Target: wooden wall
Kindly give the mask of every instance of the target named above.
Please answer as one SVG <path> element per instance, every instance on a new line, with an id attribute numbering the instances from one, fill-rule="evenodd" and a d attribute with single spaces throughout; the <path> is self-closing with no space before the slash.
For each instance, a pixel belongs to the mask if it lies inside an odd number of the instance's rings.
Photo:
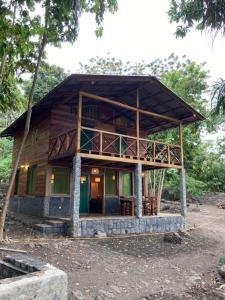
<path id="1" fill-rule="evenodd" d="M 48 163 L 48 158 L 49 136 L 49 119 L 42 120 L 44 121 L 36 122 L 31 128 L 20 161 L 19 166 L 24 165 L 22 166 L 30 165 L 28 166 L 37 165 L 37 173 L 36 182 L 35 195 L 40 196 L 45 196 L 45 187 L 46 175 Z M 20 168 L 20 173 L 18 195 L 21 196 L 26 195 L 27 185 L 27 168 Z M 22 131 L 15 133 L 14 139 L 13 156 L 12 164 L 14 165 L 15 161 L 22 138 Z M 34 142 L 34 136 L 37 129 L 37 132 L 36 137 L 38 138 Z"/>

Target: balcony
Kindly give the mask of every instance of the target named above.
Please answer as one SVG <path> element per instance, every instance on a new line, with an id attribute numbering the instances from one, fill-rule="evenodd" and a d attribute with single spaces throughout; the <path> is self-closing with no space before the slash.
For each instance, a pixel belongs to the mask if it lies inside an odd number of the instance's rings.
<path id="1" fill-rule="evenodd" d="M 142 161 L 143 164 L 161 167 L 181 167 L 181 146 L 179 145 L 165 143 L 136 137 L 92 128 L 85 127 L 81 126 L 80 143 L 80 150 L 81 156 L 87 158 L 111 160 L 112 161 L 135 162 Z M 49 155 L 49 161 L 75 155 L 76 149 L 76 130 L 72 130 L 51 139 L 50 138 Z"/>

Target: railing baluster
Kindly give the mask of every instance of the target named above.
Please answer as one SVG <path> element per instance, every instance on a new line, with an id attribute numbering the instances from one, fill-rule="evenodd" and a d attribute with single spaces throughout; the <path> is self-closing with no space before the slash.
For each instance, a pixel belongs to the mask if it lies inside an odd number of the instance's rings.
<path id="1" fill-rule="evenodd" d="M 102 145 L 103 147 L 102 143 L 103 139 L 102 134 L 103 134 L 101 130 L 100 132 L 100 154 L 102 154 L 102 150 L 103 148 Z"/>
<path id="2" fill-rule="evenodd" d="M 167 149 L 168 163 L 169 165 L 170 163 L 170 146 L 168 144 Z"/>
<path id="3" fill-rule="evenodd" d="M 153 142 L 153 162 L 155 162 L 156 154 L 156 144 L 157 143 Z"/>
<path id="4" fill-rule="evenodd" d="M 121 158 L 122 155 L 122 137 L 120 134 L 119 139 L 119 154 Z"/>

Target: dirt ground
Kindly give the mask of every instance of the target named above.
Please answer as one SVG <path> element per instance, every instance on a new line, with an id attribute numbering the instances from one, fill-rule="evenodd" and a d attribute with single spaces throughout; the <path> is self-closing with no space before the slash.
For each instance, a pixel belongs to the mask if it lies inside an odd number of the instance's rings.
<path id="1" fill-rule="evenodd" d="M 182 243 L 177 245 L 164 242 L 163 235 L 155 235 L 135 236 L 120 238 L 92 239 L 68 239 L 64 238 L 54 239 L 36 238 L 31 229 L 11 220 L 8 225 L 9 235 L 9 241 L 0 247 L 16 248 L 26 250 L 27 254 L 52 264 L 68 273 L 69 289 L 69 300 L 75 299 L 80 300 L 127 299 L 132 300 L 147 299 L 164 299 L 168 300 L 187 299 L 223 299 L 215 289 L 223 283 L 217 272 L 220 257 L 225 256 L 225 210 L 217 208 L 215 203 L 220 200 L 217 195 L 206 199 L 205 204 L 199 206 L 201 212 L 196 212 L 195 205 L 190 205 L 187 220 L 187 228 L 191 236 L 183 239 Z"/>

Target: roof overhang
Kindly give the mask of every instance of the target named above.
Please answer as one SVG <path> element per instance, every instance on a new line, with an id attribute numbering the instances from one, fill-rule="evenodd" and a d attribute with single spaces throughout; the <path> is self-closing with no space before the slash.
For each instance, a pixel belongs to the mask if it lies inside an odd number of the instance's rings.
<path id="1" fill-rule="evenodd" d="M 72 96 L 76 97 L 81 90 L 85 92 L 125 103 L 131 106 L 136 106 L 137 88 L 139 91 L 140 105 L 140 109 L 149 111 L 176 119 L 184 124 L 188 124 L 196 121 L 200 121 L 204 119 L 204 117 L 164 85 L 156 78 L 151 76 L 133 76 L 111 75 L 98 75 L 72 74 L 47 94 L 40 102 L 33 106 L 32 113 L 32 121 L 42 114 L 46 115 L 51 108 L 53 106 L 66 98 Z M 151 134 L 152 133 L 168 129 L 174 127 L 175 124 L 160 118 L 152 117 L 145 120 L 145 125 Z M 13 136 L 16 131 L 24 128 L 27 111 L 25 112 L 7 128 L 1 133 L 1 136 Z M 128 116 L 132 117 L 133 112 L 131 111 Z"/>

